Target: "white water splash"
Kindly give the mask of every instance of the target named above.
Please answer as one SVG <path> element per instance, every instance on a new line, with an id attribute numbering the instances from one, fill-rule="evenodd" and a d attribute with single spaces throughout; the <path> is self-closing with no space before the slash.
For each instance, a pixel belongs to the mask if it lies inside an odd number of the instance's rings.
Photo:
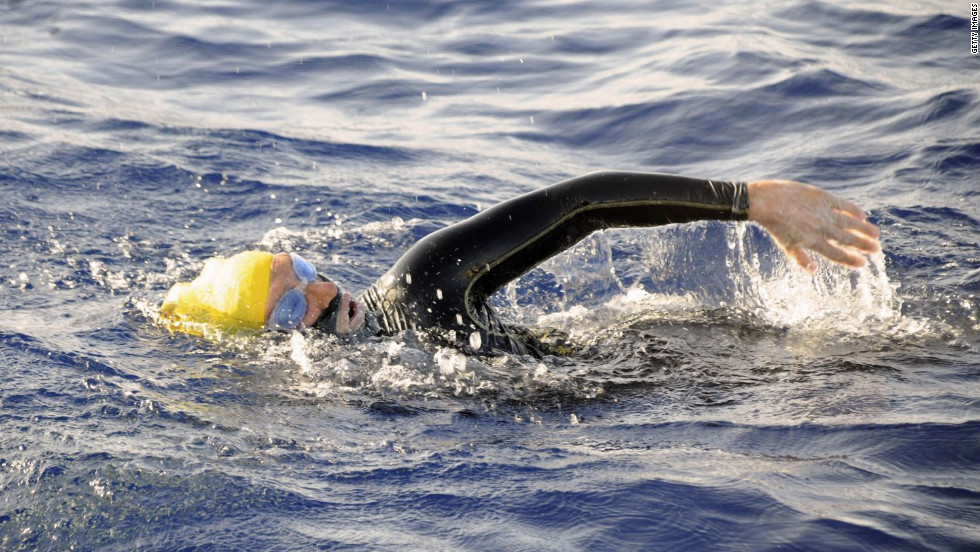
<path id="1" fill-rule="evenodd" d="M 749 317 L 750 323 L 795 330 L 856 334 L 879 333 L 884 327 L 903 334 L 902 301 L 886 273 L 884 253 L 871 255 L 866 266 L 854 271 L 820 259 L 814 276 L 794 264 L 779 251 L 766 236 L 746 223 L 723 225 L 704 223 L 625 233 L 626 242 L 639 245 L 641 258 L 612 259 L 610 240 L 601 233 L 539 267 L 560 284 L 557 312 L 547 309 L 550 299 L 541 298 L 542 305 L 513 307 L 521 291 L 514 285 L 507 287 L 505 311 L 522 315 L 539 325 L 559 328 L 580 335 L 628 316 L 686 316 L 693 311 L 727 311 L 737 318 Z M 649 275 L 625 285 L 619 274 L 644 272 Z M 716 245 L 724 241 L 724 250 Z"/>
<path id="2" fill-rule="evenodd" d="M 816 273 L 812 275 L 798 267 L 767 244 L 760 254 L 760 245 L 749 237 L 746 224 L 738 224 L 728 230 L 729 253 L 726 259 L 733 291 L 730 307 L 748 312 L 765 323 L 793 328 L 833 329 L 837 331 L 863 333 L 900 317 L 901 302 L 896 291 L 898 286 L 890 282 L 886 273 L 884 253 L 879 252 L 869 257 L 867 265 L 859 269 L 848 269 L 820 259 Z M 776 258 L 763 259 L 762 255 L 772 255 Z"/>

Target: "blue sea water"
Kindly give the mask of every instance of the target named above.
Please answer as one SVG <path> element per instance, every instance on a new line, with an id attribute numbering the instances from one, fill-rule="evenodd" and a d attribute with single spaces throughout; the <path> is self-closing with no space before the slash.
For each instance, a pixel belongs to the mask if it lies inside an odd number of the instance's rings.
<path id="1" fill-rule="evenodd" d="M 1 550 L 979 550 L 980 531 L 980 57 L 971 54 L 968 2 L 719 1 L 305 0 L 1 0 L 0 5 L 0 546 Z M 496 202 L 571 176 L 606 168 L 668 172 L 722 179 L 790 178 L 813 182 L 862 205 L 882 231 L 883 251 L 855 273 L 823 264 L 814 279 L 787 264 L 758 227 L 715 223 L 601 233 L 528 274 L 494 298 L 510 319 L 568 330 L 587 352 L 568 358 L 474 357 L 423 347 L 412 334 L 351 344 L 310 333 L 207 340 L 172 334 L 153 323 L 157 306 L 171 284 L 192 278 L 206 257 L 252 248 L 299 251 L 355 291 L 366 287 L 417 238 Z"/>

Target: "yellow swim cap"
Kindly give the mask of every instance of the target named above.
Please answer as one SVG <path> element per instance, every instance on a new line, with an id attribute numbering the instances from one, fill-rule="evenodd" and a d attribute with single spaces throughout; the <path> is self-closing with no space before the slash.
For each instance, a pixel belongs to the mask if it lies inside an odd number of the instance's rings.
<path id="1" fill-rule="evenodd" d="M 208 260 L 199 276 L 190 283 L 177 283 L 170 290 L 161 307 L 161 322 L 172 330 L 203 336 L 210 326 L 216 329 L 226 331 L 261 329 L 265 322 L 265 311 L 270 279 L 270 272 L 273 255 L 269 252 L 255 251 L 246 251 L 227 258 L 216 257 Z"/>

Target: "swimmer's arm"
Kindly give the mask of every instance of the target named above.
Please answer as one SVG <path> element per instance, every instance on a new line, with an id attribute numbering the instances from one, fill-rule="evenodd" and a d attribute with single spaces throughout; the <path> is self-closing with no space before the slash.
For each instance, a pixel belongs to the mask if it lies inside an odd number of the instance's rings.
<path id="1" fill-rule="evenodd" d="M 806 250 L 815 252 L 834 262 L 853 268 L 863 267 L 866 261 L 863 255 L 873 253 L 879 249 L 879 229 L 867 221 L 863 211 L 853 203 L 835 196 L 819 188 L 798 182 L 783 180 L 761 180 L 748 183 L 749 209 L 748 219 L 761 224 L 770 234 L 778 246 L 800 266 L 812 273 L 817 266 Z"/>
<path id="2" fill-rule="evenodd" d="M 488 295 L 548 258 L 572 246 L 596 230 L 620 227 L 645 227 L 702 220 L 747 220 L 749 213 L 749 199 L 745 183 L 715 181 L 664 174 L 603 171 L 567 180 L 501 203 L 469 219 L 446 229 L 434 241 L 446 242 L 447 233 L 455 243 L 477 243 L 472 256 L 462 255 L 461 267 L 475 267 L 466 272 L 465 279 L 472 279 L 476 285 L 467 288 Z M 458 250 L 448 242 L 433 246 L 430 250 Z"/>

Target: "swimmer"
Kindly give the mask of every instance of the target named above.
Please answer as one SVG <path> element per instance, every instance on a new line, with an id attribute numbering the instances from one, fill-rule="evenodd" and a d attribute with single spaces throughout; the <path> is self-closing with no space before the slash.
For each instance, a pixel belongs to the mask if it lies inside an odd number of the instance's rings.
<path id="1" fill-rule="evenodd" d="M 858 268 L 866 263 L 865 255 L 879 250 L 878 230 L 856 205 L 811 185 L 785 180 L 726 182 L 660 174 L 604 171 L 573 178 L 506 201 L 422 238 L 357 299 L 298 254 L 248 251 L 226 258 L 209 259 L 199 277 L 189 283 L 177 283 L 163 300 L 160 320 L 171 329 L 202 335 L 207 327 L 223 331 L 315 329 L 343 336 L 393 335 L 410 328 L 428 343 L 451 346 L 470 354 L 512 353 L 539 356 L 567 352 L 567 346 L 501 320 L 487 299 L 496 291 L 545 260 L 569 248 L 597 230 L 621 227 L 646 227 L 703 220 L 752 220 L 766 229 L 783 252 L 811 274 L 817 269 L 811 251 L 846 267 Z"/>

